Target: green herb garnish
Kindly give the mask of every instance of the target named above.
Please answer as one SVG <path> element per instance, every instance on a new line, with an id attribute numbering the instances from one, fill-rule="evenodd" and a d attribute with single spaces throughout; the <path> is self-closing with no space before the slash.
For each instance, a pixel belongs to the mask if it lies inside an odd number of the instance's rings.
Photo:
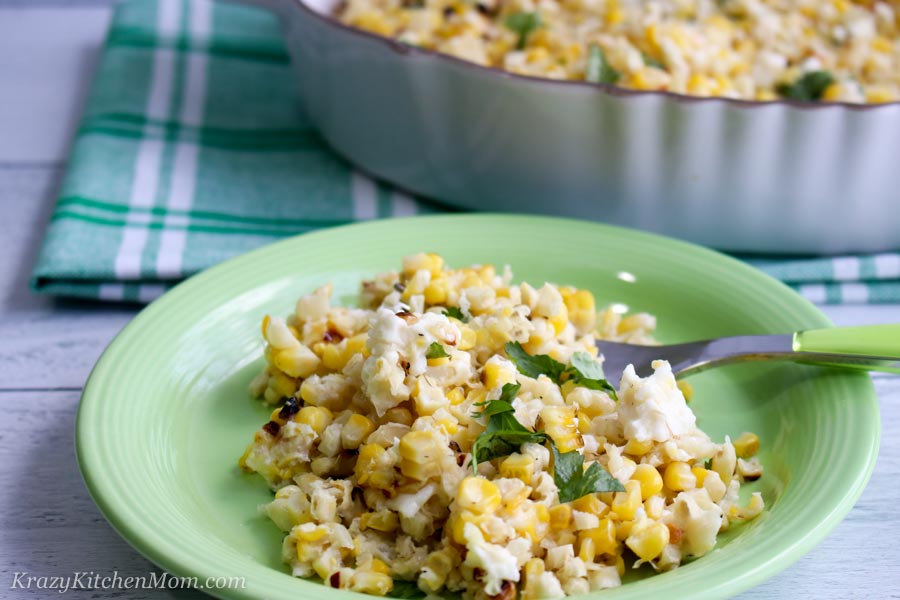
<path id="1" fill-rule="evenodd" d="M 645 52 L 641 52 L 642 57 L 645 64 L 647 66 L 653 67 L 662 70 L 666 70 L 665 64 L 660 61 L 649 54 Z"/>
<path id="2" fill-rule="evenodd" d="M 484 409 L 478 416 L 488 416 L 488 421 L 485 431 L 477 437 L 472 447 L 473 461 L 473 469 L 477 469 L 477 463 L 508 455 L 518 451 L 523 444 L 530 443 L 542 443 L 548 438 L 545 433 L 528 430 L 516 420 L 512 404 L 521 386 L 517 384 L 507 383 L 502 387 L 500 399 L 483 403 Z"/>
<path id="3" fill-rule="evenodd" d="M 529 355 L 518 342 L 511 342 L 506 344 L 506 352 L 510 359 L 516 366 L 521 373 L 529 377 L 536 378 L 543 373 L 559 386 L 567 380 L 572 380 L 575 384 L 592 389 L 606 391 L 612 398 L 617 400 L 616 390 L 605 378 L 601 367 L 589 354 L 580 352 L 573 355 L 571 363 L 569 367 L 547 355 Z"/>
<path id="4" fill-rule="evenodd" d="M 392 598 L 411 599 L 424 598 L 425 594 L 419 589 L 416 582 L 394 579 L 393 583 L 393 587 L 391 591 L 387 593 L 387 596 Z"/>
<path id="5" fill-rule="evenodd" d="M 793 83 L 789 84 L 779 84 L 776 88 L 777 93 L 783 97 L 789 99 L 803 101 L 817 101 L 821 99 L 827 87 L 836 81 L 833 75 L 827 71 L 813 71 L 803 75 Z"/>
<path id="6" fill-rule="evenodd" d="M 607 471 L 594 461 L 585 471 L 584 466 L 584 458 L 578 451 L 572 451 L 565 453 L 560 453 L 553 442 L 550 445 L 554 460 L 554 481 L 558 488 L 559 502 L 564 503 L 572 501 L 591 493 L 625 491 L 624 486 Z"/>
<path id="7" fill-rule="evenodd" d="M 426 352 L 426 359 L 433 359 L 449 357 L 449 355 L 441 344 L 437 342 L 432 342 L 428 348 Z"/>
<path id="8" fill-rule="evenodd" d="M 587 61 L 585 79 L 590 83 L 615 84 L 620 78 L 620 73 L 611 67 L 607 61 L 601 48 L 596 44 L 591 44 Z"/>
<path id="9" fill-rule="evenodd" d="M 456 319 L 464 323 L 468 323 L 469 319 L 462 311 L 459 307 L 452 306 L 447 308 L 441 313 L 445 316 Z"/>
<path id="10" fill-rule="evenodd" d="M 507 28 L 518 34 L 517 50 L 521 50 L 525 48 L 529 34 L 540 27 L 542 23 L 539 13 L 535 12 L 517 12 L 509 15 L 504 22 Z"/>

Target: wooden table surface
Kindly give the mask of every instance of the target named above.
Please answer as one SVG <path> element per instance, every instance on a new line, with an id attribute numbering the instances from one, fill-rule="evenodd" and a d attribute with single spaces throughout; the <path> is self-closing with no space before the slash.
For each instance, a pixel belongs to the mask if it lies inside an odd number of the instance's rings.
<path id="1" fill-rule="evenodd" d="M 0 0 L 0 416 L 0 598 L 58 597 L 57 591 L 10 589 L 16 571 L 36 576 L 63 576 L 84 570 L 102 574 L 143 575 L 155 569 L 113 531 L 93 504 L 81 480 L 74 456 L 74 421 L 82 385 L 105 345 L 137 313 L 138 307 L 56 300 L 31 294 L 27 283 L 64 168 L 67 150 L 93 70 L 110 12 L 109 0 Z M 745 598 L 900 598 L 900 378 L 873 377 L 881 403 L 883 432 L 880 454 L 871 482 L 849 516 L 812 552 L 774 578 L 741 596 Z M 825 312 L 839 325 L 900 322 L 900 305 L 825 307 Z M 157 590 L 96 590 L 68 592 L 83 598 L 126 598 L 201 597 L 200 593 Z"/>

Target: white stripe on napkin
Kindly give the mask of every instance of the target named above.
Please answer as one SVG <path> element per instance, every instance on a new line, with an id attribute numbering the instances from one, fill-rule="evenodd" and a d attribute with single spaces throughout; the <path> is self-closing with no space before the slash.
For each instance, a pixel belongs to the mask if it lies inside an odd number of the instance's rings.
<path id="1" fill-rule="evenodd" d="M 167 204 L 167 209 L 185 211 L 190 210 L 194 198 L 199 148 L 193 141 L 179 141 L 176 146 L 175 159 Z M 185 92 L 180 113 L 180 122 L 185 125 L 195 127 L 202 125 L 207 91 L 207 68 L 208 56 L 206 52 L 194 52 L 188 56 Z M 156 265 L 157 274 L 161 279 L 178 278 L 183 275 L 182 265 L 187 237 L 187 228 L 169 229 L 176 221 L 175 215 L 167 214 L 164 221 Z M 208 0 L 195 0 L 190 3 L 189 29 L 192 38 L 205 42 L 209 37 L 212 19 L 212 3 Z"/>
<path id="2" fill-rule="evenodd" d="M 869 298 L 869 289 L 867 285 L 862 283 L 846 283 L 840 285 L 841 295 L 840 299 L 842 303 L 867 303 Z"/>
<path id="3" fill-rule="evenodd" d="M 832 259 L 833 274 L 836 281 L 856 281 L 859 279 L 860 267 L 860 260 L 856 257 L 837 257 Z"/>
<path id="4" fill-rule="evenodd" d="M 799 286 L 798 290 L 800 294 L 810 301 L 817 304 L 821 304 L 825 302 L 827 297 L 826 294 L 826 289 L 824 285 L 820 284 L 807 284 Z"/>
<path id="5" fill-rule="evenodd" d="M 883 254 L 874 256 L 874 264 L 876 277 L 880 279 L 891 279 L 900 277 L 900 255 L 896 254 Z"/>
<path id="6" fill-rule="evenodd" d="M 162 141 L 145 136 L 138 147 L 129 201 L 130 206 L 146 208 L 153 205 L 157 191 L 163 147 Z M 171 49 L 159 48 L 154 50 L 151 81 L 146 110 L 148 119 L 165 120 L 169 114 L 174 76 L 175 54 Z M 117 279 L 135 279 L 139 277 L 141 260 L 148 235 L 147 228 L 126 225 L 114 263 L 114 272 Z M 178 31 L 180 16 L 180 0 L 163 0 L 158 4 L 157 29 L 160 35 L 174 36 Z"/>
<path id="7" fill-rule="evenodd" d="M 377 200 L 376 202 L 377 190 L 376 185 L 372 179 L 358 172 L 354 171 L 351 178 L 351 185 L 354 219 L 357 220 L 367 220 L 377 218 Z"/>
<path id="8" fill-rule="evenodd" d="M 391 196 L 392 216 L 409 216 L 417 214 L 417 206 L 414 200 L 406 194 L 398 191 L 392 191 Z"/>

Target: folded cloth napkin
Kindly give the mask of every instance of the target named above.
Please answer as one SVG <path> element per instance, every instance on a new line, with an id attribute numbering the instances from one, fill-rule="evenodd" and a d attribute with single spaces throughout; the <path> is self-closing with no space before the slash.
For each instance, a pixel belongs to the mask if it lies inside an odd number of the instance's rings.
<path id="1" fill-rule="evenodd" d="M 118 301 L 148 302 L 185 277 L 225 259 L 282 237 L 359 220 L 449 210 L 405 195 L 363 175 L 329 151 L 297 108 L 294 83 L 276 17 L 261 10 L 208 0 L 132 0 L 117 5 L 89 101 L 73 147 L 70 163 L 32 280 L 33 289 L 47 293 Z M 876 256 L 779 260 L 755 259 L 750 261 L 820 303 L 863 302 L 900 302 L 900 253 Z"/>

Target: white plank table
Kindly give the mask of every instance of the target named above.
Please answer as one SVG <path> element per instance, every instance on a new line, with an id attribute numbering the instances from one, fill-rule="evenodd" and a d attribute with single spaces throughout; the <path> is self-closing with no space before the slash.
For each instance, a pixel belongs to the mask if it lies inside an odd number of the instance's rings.
<path id="1" fill-rule="evenodd" d="M 57 591 L 11 590 L 14 572 L 25 571 L 34 576 L 67 575 L 80 570 L 103 574 L 144 575 L 155 569 L 111 530 L 89 498 L 78 473 L 73 446 L 74 421 L 81 388 L 91 367 L 107 343 L 135 315 L 137 307 L 47 299 L 29 293 L 27 283 L 65 163 L 66 152 L 109 16 L 109 1 L 0 0 L 0 416 L 0 598 L 58 597 Z M 900 379 L 876 375 L 875 384 L 881 402 L 883 425 L 881 452 L 870 484 L 848 518 L 808 555 L 771 580 L 744 594 L 741 598 L 900 598 L 900 505 Z M 826 312 L 840 325 L 900 321 L 900 306 L 827 308 Z M 200 597 L 200 593 L 157 590 L 97 590 L 69 592 L 83 598 L 124 598 Z"/>

